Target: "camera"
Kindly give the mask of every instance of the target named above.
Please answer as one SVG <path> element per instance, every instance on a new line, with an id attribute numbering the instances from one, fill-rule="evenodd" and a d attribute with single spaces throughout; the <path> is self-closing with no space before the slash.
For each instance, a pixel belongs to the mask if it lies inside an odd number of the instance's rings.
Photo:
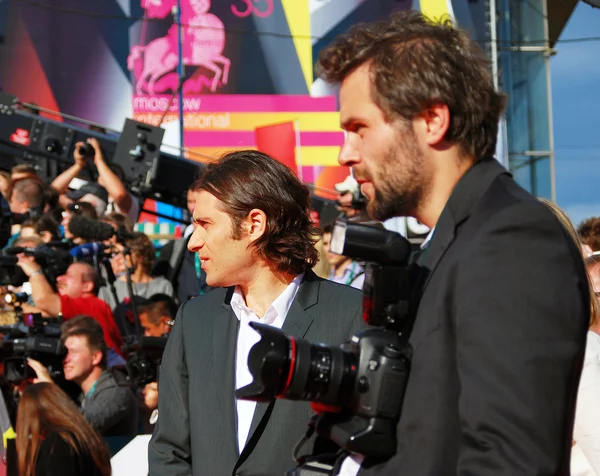
<path id="1" fill-rule="evenodd" d="M 35 377 L 35 372 L 27 365 L 27 359 L 32 358 L 39 361 L 46 366 L 50 375 L 54 379 L 61 379 L 63 374 L 62 361 L 66 352 L 60 338 L 62 318 L 44 318 L 38 313 L 32 313 L 24 314 L 18 311 L 10 311 L 14 316 L 14 324 L 0 326 L 0 333 L 5 334 L 5 339 L 0 341 L 0 352 L 4 365 L 4 379 L 9 382 L 17 383 L 29 378 Z"/>
<path id="2" fill-rule="evenodd" d="M 22 253 L 28 256 L 33 256 L 35 260 L 40 266 L 46 278 L 52 287 L 56 290 L 56 278 L 61 275 L 65 274 L 67 269 L 72 261 L 72 257 L 67 253 L 61 253 L 46 244 L 33 248 L 13 247 L 5 248 L 3 253 L 0 257 L 0 285 L 5 285 L 20 286 L 29 279 L 17 264 L 18 260 L 17 255 Z"/>
<path id="3" fill-rule="evenodd" d="M 113 375 L 116 381 L 119 386 L 134 387 L 140 388 L 151 382 L 156 382 L 158 378 L 158 370 L 166 343 L 168 337 L 134 336 L 130 336 L 123 347 L 124 352 L 127 357 L 125 366 L 118 366 L 113 368 Z"/>
<path id="4" fill-rule="evenodd" d="M 266 325 L 255 323 L 250 324 L 262 337 L 249 353 L 248 366 L 253 378 L 253 383 L 236 391 L 236 398 L 265 402 L 277 398 L 305 400 L 339 408 L 339 412 L 325 412 L 317 419 L 315 428 L 319 436 L 328 438 L 346 451 L 380 459 L 387 459 L 396 452 L 396 426 L 401 412 L 402 402 L 410 369 L 412 350 L 408 342 L 411 322 L 411 269 L 409 265 L 410 243 L 399 234 L 382 229 L 338 220 L 335 224 L 330 245 L 333 252 L 366 261 L 365 281 L 363 289 L 363 318 L 368 327 L 355 334 L 349 342 L 337 348 L 287 337 L 282 331 Z"/>

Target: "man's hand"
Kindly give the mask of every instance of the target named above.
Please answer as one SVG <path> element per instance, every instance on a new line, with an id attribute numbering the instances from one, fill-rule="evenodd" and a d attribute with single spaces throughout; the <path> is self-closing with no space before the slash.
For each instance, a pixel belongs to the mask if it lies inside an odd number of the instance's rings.
<path id="1" fill-rule="evenodd" d="M 73 154 L 75 163 L 76 166 L 82 169 L 85 167 L 86 163 L 86 157 L 82 154 L 80 152 L 80 148 L 84 148 L 85 147 L 85 143 L 83 142 L 79 142 L 75 144 L 75 149 Z"/>
<path id="2" fill-rule="evenodd" d="M 37 274 L 38 272 L 42 272 L 42 268 L 35 260 L 34 256 L 28 256 L 24 254 L 18 254 L 18 260 L 17 265 L 21 267 L 25 274 L 30 278 L 33 274 Z"/>
<path id="3" fill-rule="evenodd" d="M 89 138 L 87 141 L 93 148 L 95 152 L 94 158 L 94 162 L 97 167 L 99 162 L 105 163 L 104 159 L 100 144 L 99 143 L 96 138 Z"/>
<path id="4" fill-rule="evenodd" d="M 49 374 L 49 373 L 45 366 L 38 361 L 35 360 L 28 357 L 27 361 L 28 365 L 35 371 L 37 377 L 32 381 L 35 383 L 46 382 L 53 383 L 53 381 Z"/>

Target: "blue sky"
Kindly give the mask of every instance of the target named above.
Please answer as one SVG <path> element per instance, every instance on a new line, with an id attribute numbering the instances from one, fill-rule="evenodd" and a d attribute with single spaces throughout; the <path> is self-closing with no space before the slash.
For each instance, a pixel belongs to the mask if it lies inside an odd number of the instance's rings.
<path id="1" fill-rule="evenodd" d="M 585 218 L 592 216 L 600 216 L 600 113 L 600 41 L 595 41 L 576 43 L 563 43 L 559 41 L 555 47 L 558 53 L 551 59 L 553 102 L 554 135 L 556 160 L 556 184 L 557 202 L 565 210 L 576 225 Z M 594 8 L 580 1 L 562 34 L 560 40 L 589 37 L 600 37 L 600 9 Z"/>

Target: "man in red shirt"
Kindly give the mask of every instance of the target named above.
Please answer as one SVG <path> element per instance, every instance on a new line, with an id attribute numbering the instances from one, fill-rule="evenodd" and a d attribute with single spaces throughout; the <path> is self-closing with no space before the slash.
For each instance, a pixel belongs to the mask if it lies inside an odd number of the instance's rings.
<path id="1" fill-rule="evenodd" d="M 102 327 L 108 348 L 121 355 L 122 339 L 110 308 L 106 303 L 97 297 L 99 286 L 99 276 L 91 265 L 81 262 L 74 263 L 69 266 L 65 274 L 58 277 L 57 282 L 58 294 L 54 290 L 46 278 L 39 264 L 30 256 L 20 255 L 18 264 L 29 278 L 31 289 L 32 298 L 35 303 L 35 307 L 51 317 L 61 315 L 65 321 L 79 315 L 87 315 L 99 322 Z"/>

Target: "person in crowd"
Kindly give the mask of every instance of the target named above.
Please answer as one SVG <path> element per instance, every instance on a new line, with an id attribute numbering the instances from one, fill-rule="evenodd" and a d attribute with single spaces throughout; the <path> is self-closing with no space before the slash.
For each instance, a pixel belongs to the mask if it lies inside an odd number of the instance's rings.
<path id="1" fill-rule="evenodd" d="M 34 212 L 37 215 L 41 215 L 45 204 L 44 188 L 39 182 L 33 179 L 26 178 L 18 181 L 13 185 L 10 202 L 10 208 L 12 213 L 21 214 L 26 214 Z"/>
<path id="2" fill-rule="evenodd" d="M 20 236 L 21 238 L 25 237 L 36 236 L 40 238 L 44 243 L 48 243 L 60 240 L 58 225 L 50 215 L 43 215 L 36 218 L 30 218 L 24 221 L 21 226 Z"/>
<path id="3" fill-rule="evenodd" d="M 590 217 L 580 223 L 577 229 L 578 235 L 580 238 L 581 242 L 589 248 L 589 252 L 598 251 L 600 250 L 600 217 Z"/>
<path id="4" fill-rule="evenodd" d="M 82 414 L 90 425 L 104 437 L 132 437 L 137 434 L 138 422 L 138 411 L 135 396 L 130 388 L 118 385 L 107 365 L 107 348 L 101 325 L 91 316 L 80 315 L 64 323 L 61 330 L 61 339 L 67 351 L 63 365 L 65 380 L 76 383 L 81 389 L 80 405 Z M 36 360 L 30 358 L 26 361 L 36 374 L 35 382 L 53 382 L 46 367 Z"/>
<path id="5" fill-rule="evenodd" d="M 600 219 L 593 217 L 582 222 L 576 231 L 564 212 L 554 204 L 546 202 L 559 217 L 568 231 L 581 246 L 590 280 L 590 290 L 592 306 L 590 326 L 587 338 L 585 359 L 579 387 L 573 435 L 574 445 L 572 450 L 571 471 L 571 476 L 593 476 L 600 475 L 600 414 L 597 410 L 597 403 L 600 398 L 600 305 L 597 297 L 600 293 L 600 253 L 594 253 L 600 246 Z M 586 242 L 579 242 L 578 237 Z"/>
<path id="6" fill-rule="evenodd" d="M 79 315 L 88 315 L 94 318 L 101 326 L 104 332 L 104 337 L 110 349 L 108 358 L 110 366 L 122 363 L 121 353 L 122 339 L 118 328 L 115 323 L 111 309 L 105 302 L 97 297 L 99 286 L 99 278 L 97 272 L 89 263 L 77 262 L 70 265 L 65 274 L 58 277 L 57 282 L 58 293 L 54 291 L 39 265 L 32 256 L 19 255 L 18 264 L 28 277 L 31 287 L 31 297 L 35 303 L 35 307 L 48 316 L 54 317 L 60 315 L 67 321 Z"/>
<path id="7" fill-rule="evenodd" d="M 111 224 L 116 230 L 121 228 L 129 233 L 133 233 L 134 229 L 134 225 L 130 218 L 123 214 L 118 212 L 113 212 L 105 214 L 102 218 L 101 216 L 101 221 Z"/>
<path id="8" fill-rule="evenodd" d="M 177 311 L 177 305 L 172 297 L 166 294 L 154 294 L 148 298 L 147 302 L 138 308 L 140 324 L 144 330 L 144 336 L 161 337 L 166 335 L 171 331 Z"/>
<path id="9" fill-rule="evenodd" d="M 67 192 L 65 196 L 73 202 L 80 202 L 78 203 L 86 202 L 93 205 L 96 212 L 96 216 L 100 217 L 104 215 L 108 202 L 109 197 L 106 189 L 98 183 L 91 182 L 87 182 L 78 189 Z"/>
<path id="10" fill-rule="evenodd" d="M 124 186 L 129 198 L 125 197 L 120 198 L 116 193 L 119 189 L 115 186 L 115 194 L 109 194 L 109 201 L 107 209 L 107 213 L 119 213 L 125 215 L 133 223 L 137 222 L 142 206 L 142 205 L 137 197 L 129 192 L 125 186 Z M 110 178 L 107 173 L 104 178 L 99 176 L 99 179 L 109 190 L 113 189 L 108 185 L 115 185 L 115 178 L 122 184 L 125 184 L 127 179 L 125 172 L 119 164 L 115 163 L 108 164 L 108 168 L 112 174 Z"/>
<path id="11" fill-rule="evenodd" d="M 342 475 L 467 475 L 568 474 L 575 405 L 590 316 L 590 307 L 586 273 L 579 251 L 551 211 L 517 184 L 493 156 L 505 97 L 495 89 L 486 55 L 467 34 L 447 19 L 437 23 L 417 11 L 397 12 L 385 21 L 355 26 L 321 51 L 316 71 L 323 80 L 340 85 L 340 122 L 347 135 L 339 156 L 339 164 L 350 167 L 368 200 L 367 211 L 373 219 L 383 221 L 393 217 L 411 216 L 434 231 L 429 241 L 415 259 L 410 333 L 402 333 L 412 347 L 412 361 L 396 431 L 396 454 L 376 460 L 371 454 L 350 454 L 340 462 Z"/>
<path id="12" fill-rule="evenodd" d="M 329 279 L 338 283 L 348 285 L 361 290 L 363 286 L 365 275 L 365 271 L 362 265 L 357 261 L 349 257 L 333 253 L 330 250 L 331 237 L 333 229 L 332 225 L 327 225 L 323 227 L 323 243 L 325 252 L 330 266 L 330 272 Z"/>
<path id="13" fill-rule="evenodd" d="M 14 214 L 21 215 L 38 216 L 42 214 L 45 204 L 44 187 L 36 180 L 27 178 L 20 180 L 13 184 L 9 203 L 10 211 Z M 20 224 L 13 224 L 11 230 L 12 239 L 6 244 L 10 246 L 12 242 L 17 238 L 20 231 Z"/>
<path id="14" fill-rule="evenodd" d="M 187 227 L 183 237 L 169 242 L 160 249 L 158 254 L 157 261 L 154 271 L 154 275 L 162 275 L 173 284 L 175 295 L 179 303 L 183 303 L 192 298 L 209 292 L 212 288 L 206 284 L 206 276 L 201 267 L 200 259 L 197 254 L 188 249 L 188 244 L 193 230 L 196 225 L 193 223 Z M 191 188 L 187 191 L 187 206 L 189 212 L 192 216 L 195 205 L 197 192 Z"/>
<path id="15" fill-rule="evenodd" d="M 170 282 L 163 277 L 154 277 L 150 274 L 155 258 L 155 252 L 152 242 L 143 232 L 135 232 L 125 240 L 125 246 L 119 243 L 115 247 L 118 251 L 112 259 L 111 263 L 113 271 L 117 279 L 114 284 L 117 295 L 117 301 L 108 287 L 104 286 L 100 289 L 99 297 L 107 302 L 113 311 L 126 297 L 130 298 L 127 284 L 126 267 L 130 267 L 132 286 L 134 295 L 146 298 L 158 293 L 162 293 L 173 296 L 173 288 Z M 126 247 L 131 253 L 129 258 L 124 253 Z M 127 263 L 130 258 L 131 263 Z"/>
<path id="16" fill-rule="evenodd" d="M 89 202 L 81 201 L 68 203 L 61 215 L 61 225 L 63 230 L 63 234 L 65 238 L 72 241 L 77 244 L 81 244 L 83 240 L 72 233 L 69 227 L 70 222 L 73 215 L 83 216 L 92 220 L 96 220 L 98 216 L 95 206 Z"/>
<path id="17" fill-rule="evenodd" d="M 16 439 L 19 472 L 19 476 L 111 476 L 110 454 L 108 448 L 99 435 L 89 424 L 66 394 L 55 383 L 41 382 L 26 387 L 21 395 L 17 412 Z"/>
<path id="18" fill-rule="evenodd" d="M 171 330 L 177 311 L 177 306 L 172 297 L 164 294 L 155 294 L 142 305 L 138 308 L 140 321 L 141 325 L 144 329 L 144 335 L 150 337 L 167 337 Z M 158 416 L 158 382 L 150 382 L 144 386 L 141 393 L 143 418 L 144 433 L 152 433 L 155 424 Z"/>
<path id="19" fill-rule="evenodd" d="M 38 174 L 36 169 L 33 165 L 27 164 L 18 164 L 11 168 L 11 179 L 13 184 L 21 180 L 28 179 L 34 180 L 41 184 L 44 183 L 42 179 Z"/>
<path id="20" fill-rule="evenodd" d="M 0 193 L 8 203 L 10 199 L 12 187 L 12 182 L 10 173 L 6 171 L 0 170 Z"/>
<path id="21" fill-rule="evenodd" d="M 199 255 L 208 285 L 220 288 L 185 302 L 180 308 L 164 352 L 159 379 L 159 416 L 149 448 L 150 476 L 169 474 L 209 474 L 213 476 L 240 474 L 281 475 L 293 465 L 290 451 L 304 431 L 312 413 L 310 405 L 282 400 L 260 403 L 235 399 L 234 391 L 249 384 L 253 380 L 247 365 L 249 350 L 260 338 L 250 326 L 251 322 L 267 324 L 280 329 L 289 336 L 336 345 L 343 343 L 359 328 L 362 314 L 361 293 L 354 289 L 318 278 L 311 270 L 317 259 L 314 243 L 317 232 L 311 221 L 309 211 L 309 191 L 289 168 L 261 152 L 246 150 L 228 154 L 218 161 L 207 165 L 194 188 L 198 192 L 193 216 L 196 227 L 188 245 L 189 249 Z"/>

